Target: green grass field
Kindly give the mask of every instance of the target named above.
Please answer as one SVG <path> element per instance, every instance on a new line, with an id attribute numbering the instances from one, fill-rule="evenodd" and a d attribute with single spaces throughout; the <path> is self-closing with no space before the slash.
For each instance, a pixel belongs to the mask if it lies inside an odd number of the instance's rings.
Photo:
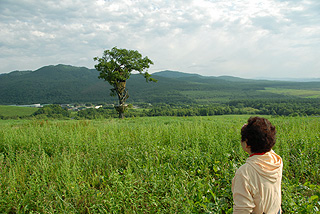
<path id="1" fill-rule="evenodd" d="M 209 117 L 155 117 L 83 121 L 69 120 L 63 121 L 51 120 L 0 120 L 0 213 L 202 213 L 232 213 L 232 204 L 231 181 L 237 168 L 246 162 L 247 155 L 242 150 L 240 144 L 240 129 L 250 116 L 213 116 Z M 282 190 L 282 208 L 285 213 L 318 213 L 320 206 L 320 120 L 316 117 L 268 117 L 277 128 L 277 143 L 274 149 L 283 158 L 284 164 Z"/>
<path id="2" fill-rule="evenodd" d="M 23 116 L 28 116 L 32 114 L 38 110 L 38 108 L 28 107 L 22 107 L 12 106 L 0 105 L 0 115 L 7 117 L 11 117 L 16 116 L 18 117 Z"/>
<path id="3" fill-rule="evenodd" d="M 320 98 L 320 90 L 309 90 L 297 89 L 293 89 L 275 88 L 265 88 L 265 90 L 261 90 L 261 92 L 267 92 L 272 93 L 285 95 L 294 96 L 305 98 Z"/>

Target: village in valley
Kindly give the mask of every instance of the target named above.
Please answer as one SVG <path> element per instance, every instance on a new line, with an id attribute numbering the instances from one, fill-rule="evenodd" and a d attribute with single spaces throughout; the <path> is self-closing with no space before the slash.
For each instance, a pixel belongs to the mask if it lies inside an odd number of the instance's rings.
<path id="1" fill-rule="evenodd" d="M 112 109 L 114 108 L 114 104 L 100 104 L 96 105 L 91 103 L 87 103 L 81 104 L 76 103 L 72 104 L 59 104 L 62 108 L 66 108 L 69 111 L 75 111 L 75 112 L 87 109 L 98 109 L 103 107 Z M 29 105 L 11 105 L 13 106 L 22 107 L 26 107 L 41 108 L 48 105 L 52 105 L 50 104 L 31 104 Z M 138 106 L 134 106 L 129 104 L 128 106 L 131 108 L 135 109 L 139 108 Z"/>

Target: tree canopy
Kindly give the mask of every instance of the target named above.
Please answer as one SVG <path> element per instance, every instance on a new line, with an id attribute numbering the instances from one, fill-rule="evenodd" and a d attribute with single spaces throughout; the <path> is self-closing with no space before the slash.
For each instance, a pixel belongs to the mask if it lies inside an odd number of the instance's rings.
<path id="1" fill-rule="evenodd" d="M 103 79 L 109 83 L 113 87 L 111 90 L 111 95 L 113 96 L 117 95 L 119 100 L 119 105 L 115 107 L 119 114 L 119 118 L 123 118 L 123 114 L 126 109 L 125 101 L 130 97 L 126 88 L 126 82 L 130 77 L 131 73 L 134 71 L 138 72 L 143 75 L 147 82 L 151 81 L 156 82 L 156 80 L 152 78 L 150 74 L 144 70 L 148 69 L 153 62 L 147 57 L 142 58 L 142 55 L 138 51 L 134 50 L 121 49 L 114 47 L 110 50 L 105 50 L 102 57 L 96 57 L 93 59 L 99 63 L 94 66 L 100 73 L 98 78 Z"/>

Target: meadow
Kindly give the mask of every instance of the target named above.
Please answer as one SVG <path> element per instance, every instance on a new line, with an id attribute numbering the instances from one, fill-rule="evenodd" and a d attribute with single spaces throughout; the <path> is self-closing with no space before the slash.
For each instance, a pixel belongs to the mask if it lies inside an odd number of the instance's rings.
<path id="1" fill-rule="evenodd" d="M 237 168 L 244 164 L 248 155 L 243 152 L 240 145 L 240 129 L 250 116 L 228 116 L 180 117 L 154 117 L 96 120 L 0 120 L 0 213 L 232 213 L 232 201 L 231 182 Z M 283 213 L 318 213 L 320 206 L 320 117 L 271 117 L 267 116 L 277 128 L 277 143 L 274 149 L 283 159 L 284 164 L 282 188 L 282 205 Z"/>
<path id="2" fill-rule="evenodd" d="M 293 96 L 305 98 L 320 98 L 320 90 L 318 89 L 310 89 L 306 90 L 302 89 L 296 89 L 278 88 L 266 87 L 265 90 L 261 90 L 261 92 L 270 92 L 275 94 L 279 94 Z"/>
<path id="3" fill-rule="evenodd" d="M 6 105 L 0 105 L 0 116 L 11 117 L 29 116 L 38 110 L 38 108 L 28 107 L 9 106 Z"/>

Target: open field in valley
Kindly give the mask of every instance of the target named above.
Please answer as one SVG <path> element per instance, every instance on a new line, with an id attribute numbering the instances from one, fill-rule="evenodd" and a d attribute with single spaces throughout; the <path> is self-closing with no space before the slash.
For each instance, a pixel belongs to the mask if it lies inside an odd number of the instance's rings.
<path id="1" fill-rule="evenodd" d="M 305 98 L 320 98 L 320 90 L 318 89 L 313 90 L 295 89 L 276 88 L 272 88 L 268 87 L 264 89 L 266 90 L 261 90 L 263 93 L 263 91 L 271 93 L 280 94 L 284 95 L 295 96 Z"/>
<path id="2" fill-rule="evenodd" d="M 246 162 L 247 155 L 242 150 L 240 144 L 240 129 L 250 116 L 226 116 L 182 117 L 152 117 L 98 120 L 0 120 L 0 213 L 153 213 L 232 213 L 232 204 L 231 181 L 237 168 Z M 282 190 L 282 208 L 284 213 L 318 213 L 320 208 L 320 117 L 268 117 L 277 128 L 277 143 L 274 149 L 283 159 L 284 163 Z"/>
<path id="3" fill-rule="evenodd" d="M 17 116 L 15 117 L 24 116 L 28 116 L 32 114 L 38 110 L 38 108 L 28 107 L 9 106 L 5 105 L 0 105 L 0 115 L 7 117 Z"/>

